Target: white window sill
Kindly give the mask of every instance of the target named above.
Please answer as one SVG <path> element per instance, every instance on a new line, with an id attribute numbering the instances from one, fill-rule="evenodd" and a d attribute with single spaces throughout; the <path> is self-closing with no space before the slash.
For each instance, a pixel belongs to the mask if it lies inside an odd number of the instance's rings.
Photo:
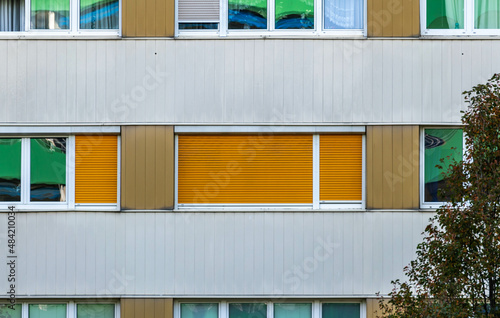
<path id="1" fill-rule="evenodd" d="M 0 205 L 0 212 L 58 212 L 81 211 L 87 211 L 91 212 L 96 211 L 120 211 L 120 207 L 116 204 L 78 204 L 71 208 L 68 204 L 58 204 L 54 203 L 40 204 L 32 204 L 16 205 L 16 202 L 11 204 L 4 204 Z M 9 207 L 14 207 L 12 211 Z"/>
<path id="2" fill-rule="evenodd" d="M 184 30 L 178 32 L 176 36 L 177 39 L 205 39 L 209 38 L 214 39 L 263 39 L 267 38 L 280 39 L 340 39 L 338 38 L 347 39 L 366 39 L 366 32 L 362 30 L 328 31 L 311 31 L 307 30 L 285 31 L 267 31 L 263 32 L 259 31 L 248 31 L 244 30 L 230 31 L 225 35 L 221 34 L 217 31 L 209 31 L 211 30 L 203 31 L 194 30 L 192 31 Z"/>
<path id="3" fill-rule="evenodd" d="M 0 32 L 0 39 L 51 39 L 49 40 L 56 39 L 117 39 L 121 38 L 121 32 L 117 31 L 112 32 L 106 31 L 84 32 L 71 33 L 64 31 L 28 31 L 26 32 Z"/>

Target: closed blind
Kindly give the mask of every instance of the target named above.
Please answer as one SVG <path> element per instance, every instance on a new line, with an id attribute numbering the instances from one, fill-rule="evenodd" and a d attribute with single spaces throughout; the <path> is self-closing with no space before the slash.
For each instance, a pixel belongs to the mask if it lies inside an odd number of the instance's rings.
<path id="1" fill-rule="evenodd" d="M 117 203 L 117 136 L 75 136 L 75 203 Z"/>
<path id="2" fill-rule="evenodd" d="M 322 135 L 320 138 L 320 201 L 326 201 L 347 200 L 358 201 L 362 200 L 362 135 Z"/>
<path id="3" fill-rule="evenodd" d="M 236 203 L 245 204 L 261 204 L 268 203 L 287 204 L 312 203 L 312 136 L 279 136 L 271 135 L 267 136 L 245 135 L 217 136 L 190 136 L 179 136 L 178 143 L 178 203 L 183 204 L 232 204 Z"/>
<path id="4" fill-rule="evenodd" d="M 219 0 L 178 0 L 178 22 L 219 22 Z"/>

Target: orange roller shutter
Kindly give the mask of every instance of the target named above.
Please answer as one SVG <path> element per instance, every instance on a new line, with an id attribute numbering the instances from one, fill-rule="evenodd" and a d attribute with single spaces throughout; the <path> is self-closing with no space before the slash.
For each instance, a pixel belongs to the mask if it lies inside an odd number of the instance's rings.
<path id="1" fill-rule="evenodd" d="M 75 203 L 117 203 L 117 136 L 75 136 Z"/>
<path id="2" fill-rule="evenodd" d="M 178 137 L 178 203 L 183 204 L 264 204 L 268 203 L 285 204 L 312 204 L 312 136 L 255 135 L 201 136 L 188 135 Z"/>
<path id="3" fill-rule="evenodd" d="M 362 201 L 362 135 L 322 135 L 320 138 L 320 201 Z"/>

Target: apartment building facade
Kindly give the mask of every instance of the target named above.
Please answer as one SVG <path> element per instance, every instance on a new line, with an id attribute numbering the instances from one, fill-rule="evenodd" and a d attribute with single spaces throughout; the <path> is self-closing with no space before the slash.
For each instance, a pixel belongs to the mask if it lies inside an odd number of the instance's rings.
<path id="1" fill-rule="evenodd" d="M 365 318 L 376 317 L 378 291 L 383 295 L 391 292 L 391 280 L 403 277 L 403 268 L 411 260 L 429 218 L 442 201 L 438 190 L 445 181 L 435 166 L 440 157 L 460 157 L 462 141 L 460 113 L 466 106 L 460 93 L 486 80 L 500 70 L 500 2 L 491 0 L 263 0 L 64 0 L 0 0 L 0 264 L 0 289 L 3 294 L 0 317 L 229 318 L 244 317 Z"/>

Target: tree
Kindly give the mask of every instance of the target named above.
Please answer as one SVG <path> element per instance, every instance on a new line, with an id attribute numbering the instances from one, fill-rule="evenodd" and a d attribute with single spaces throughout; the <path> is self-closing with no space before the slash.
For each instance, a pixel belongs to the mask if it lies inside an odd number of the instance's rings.
<path id="1" fill-rule="evenodd" d="M 469 106 L 462 116 L 466 150 L 463 161 L 454 163 L 447 167 L 440 167 L 447 176 L 447 184 L 442 193 L 450 202 L 440 207 L 423 233 L 425 239 L 417 246 L 416 257 L 404 270 L 407 282 L 393 281 L 394 290 L 389 294 L 388 301 L 380 300 L 382 317 L 396 318 L 435 317 L 491 317 L 500 318 L 500 74 L 496 74 L 485 84 L 478 85 L 463 93 Z"/>

